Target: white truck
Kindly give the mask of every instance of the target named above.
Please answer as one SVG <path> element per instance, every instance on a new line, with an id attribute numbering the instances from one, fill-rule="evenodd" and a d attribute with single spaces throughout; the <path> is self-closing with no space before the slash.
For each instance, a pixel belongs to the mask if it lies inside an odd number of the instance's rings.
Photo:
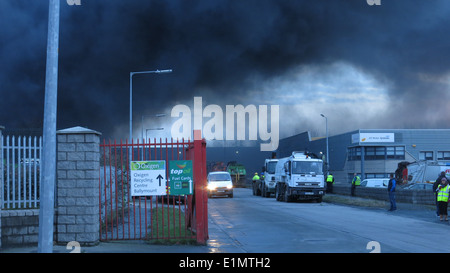
<path id="1" fill-rule="evenodd" d="M 417 183 L 434 183 L 439 176 L 441 172 L 445 172 L 447 177 L 450 178 L 450 166 L 445 163 L 433 161 L 419 161 L 411 163 L 407 166 L 407 180 L 408 184 Z"/>
<path id="2" fill-rule="evenodd" d="M 323 170 L 323 161 L 308 153 L 294 151 L 290 157 L 286 157 L 278 160 L 275 171 L 276 190 L 275 195 L 277 201 L 283 201 L 288 202 L 300 199 L 316 200 L 320 203 L 325 192 L 325 184 Z"/>
<path id="3" fill-rule="evenodd" d="M 265 159 L 265 162 L 263 168 L 264 178 L 260 176 L 260 180 L 255 182 L 254 188 L 253 193 L 254 191 L 254 195 L 260 195 L 263 197 L 270 197 L 271 193 L 275 193 L 276 186 L 275 177 L 275 173 L 276 165 L 278 161 L 278 159 Z"/>

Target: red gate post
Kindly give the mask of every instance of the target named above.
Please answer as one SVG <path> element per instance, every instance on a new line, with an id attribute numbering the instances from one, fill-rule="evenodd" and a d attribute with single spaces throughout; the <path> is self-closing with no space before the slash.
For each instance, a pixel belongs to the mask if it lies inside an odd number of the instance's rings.
<path id="1" fill-rule="evenodd" d="M 201 130 L 194 130 L 194 174 L 194 188 L 195 192 L 196 230 L 196 235 L 197 243 L 202 244 L 206 244 L 207 239 L 209 238 L 208 233 L 208 211 L 207 204 L 208 200 L 207 198 L 206 183 L 207 185 L 206 176 L 206 141 L 201 138 Z"/>

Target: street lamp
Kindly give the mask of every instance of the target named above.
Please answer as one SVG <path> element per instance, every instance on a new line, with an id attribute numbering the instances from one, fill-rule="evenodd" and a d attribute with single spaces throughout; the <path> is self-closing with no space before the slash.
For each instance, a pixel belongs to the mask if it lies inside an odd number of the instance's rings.
<path id="1" fill-rule="evenodd" d="M 327 170 L 327 174 L 328 176 L 329 166 L 329 154 L 328 137 L 328 124 L 327 117 L 325 115 L 321 114 L 320 115 L 325 118 L 326 122 L 326 154 Z"/>
<path id="2" fill-rule="evenodd" d="M 147 139 L 147 134 L 149 130 L 152 131 L 153 130 L 160 131 L 165 129 L 163 127 L 159 127 L 157 128 L 152 128 L 146 129 L 146 137 Z"/>
<path id="3" fill-rule="evenodd" d="M 143 138 L 143 142 L 145 145 L 145 140 L 146 138 L 147 140 L 148 138 L 148 142 L 149 146 L 148 146 L 150 149 L 150 144 L 151 140 L 147 137 L 147 132 L 150 130 L 164 130 L 164 128 L 160 127 L 156 128 L 150 128 L 145 130 L 146 134 L 145 132 L 145 138 Z M 141 160 L 143 160 L 144 152 L 144 146 L 146 145 L 142 146 L 142 153 Z M 155 139 L 155 144 L 156 142 L 156 137 Z"/>
<path id="4" fill-rule="evenodd" d="M 141 125 L 142 129 L 142 137 L 144 140 L 144 117 L 164 117 L 167 115 L 165 114 L 157 114 L 153 115 L 142 115 Z M 156 128 L 159 130 L 163 130 L 165 128 Z"/>
<path id="5" fill-rule="evenodd" d="M 133 75 L 138 74 L 149 74 L 154 73 L 158 74 L 171 73 L 172 71 L 172 69 L 167 69 L 165 70 L 160 70 L 148 71 L 130 72 L 130 119 L 129 130 L 130 130 L 129 134 L 130 142 L 132 141 L 132 83 Z"/>

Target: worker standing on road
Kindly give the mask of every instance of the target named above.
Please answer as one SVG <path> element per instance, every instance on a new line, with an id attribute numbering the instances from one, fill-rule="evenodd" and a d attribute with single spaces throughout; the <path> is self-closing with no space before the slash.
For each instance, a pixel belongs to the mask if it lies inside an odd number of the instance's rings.
<path id="1" fill-rule="evenodd" d="M 354 177 L 352 181 L 351 190 L 351 196 L 355 196 L 355 192 L 356 186 L 360 186 L 361 180 L 359 176 L 357 176 L 357 173 L 354 173 Z"/>
<path id="2" fill-rule="evenodd" d="M 253 182 L 257 182 L 255 181 L 260 180 L 260 176 L 259 178 L 257 171 L 252 179 Z"/>
<path id="3" fill-rule="evenodd" d="M 440 220 L 443 221 L 448 221 L 448 215 L 447 211 L 449 198 L 450 187 L 448 184 L 447 180 L 444 176 L 441 180 L 441 184 L 438 186 L 437 191 L 437 199 L 439 207 Z"/>
<path id="4" fill-rule="evenodd" d="M 327 177 L 326 181 L 327 185 L 327 187 L 326 192 L 329 193 L 333 193 L 333 185 L 335 181 L 334 182 L 334 177 L 331 172 Z"/>
<path id="5" fill-rule="evenodd" d="M 388 185 L 388 189 L 390 204 L 391 205 L 389 211 L 394 211 L 398 208 L 396 206 L 395 193 L 396 185 L 396 181 L 393 174 L 390 174 L 390 177 Z"/>
<path id="6" fill-rule="evenodd" d="M 446 177 L 444 171 L 442 171 L 439 176 L 433 184 L 433 191 L 435 195 L 436 210 L 436 214 L 438 218 L 439 216 L 439 205 L 437 199 L 437 189 L 441 182 L 441 179 L 444 177 Z"/>
<path id="7" fill-rule="evenodd" d="M 257 187 L 259 187 L 258 183 L 256 182 L 260 180 L 260 177 L 259 177 L 257 172 L 256 171 L 252 179 L 252 183 L 253 195 L 258 195 L 258 191 Z"/>

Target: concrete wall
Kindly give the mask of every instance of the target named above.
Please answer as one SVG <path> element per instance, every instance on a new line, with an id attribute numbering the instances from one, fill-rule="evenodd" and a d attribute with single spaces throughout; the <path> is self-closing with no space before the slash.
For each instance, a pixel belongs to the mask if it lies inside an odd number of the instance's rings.
<path id="1" fill-rule="evenodd" d="M 429 205 L 435 205 L 435 197 L 433 191 L 419 190 L 410 190 L 396 189 L 396 201 L 399 202 L 416 204 Z M 355 193 L 356 196 L 388 201 L 388 193 L 386 188 L 375 188 L 357 187 Z M 346 195 L 350 195 L 351 191 L 351 187 L 350 184 L 346 185 L 342 184 L 335 184 L 333 188 L 333 193 L 338 194 Z"/>

